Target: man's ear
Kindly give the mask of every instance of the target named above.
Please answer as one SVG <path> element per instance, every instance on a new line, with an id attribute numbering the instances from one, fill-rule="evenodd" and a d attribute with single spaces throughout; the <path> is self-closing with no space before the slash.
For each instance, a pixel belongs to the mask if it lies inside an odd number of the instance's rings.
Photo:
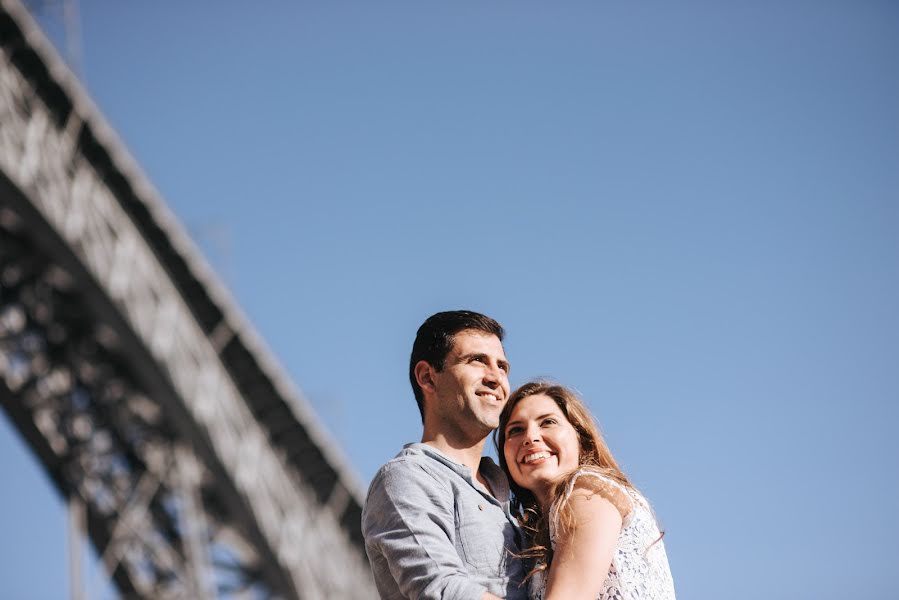
<path id="1" fill-rule="evenodd" d="M 414 375 L 419 386 L 424 390 L 430 390 L 432 393 L 435 389 L 434 380 L 434 367 L 424 360 L 420 360 L 414 367 Z"/>

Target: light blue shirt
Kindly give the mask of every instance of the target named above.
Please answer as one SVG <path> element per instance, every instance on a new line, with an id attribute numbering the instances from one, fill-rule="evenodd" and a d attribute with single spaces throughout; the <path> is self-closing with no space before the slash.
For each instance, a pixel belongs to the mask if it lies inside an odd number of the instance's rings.
<path id="1" fill-rule="evenodd" d="M 486 591 L 503 598 L 525 600 L 526 586 L 519 585 L 524 576 L 524 567 L 515 555 L 522 550 L 523 536 L 509 510 L 509 485 L 504 473 L 489 457 L 482 458 L 478 472 L 488 482 L 496 498 L 474 479 L 469 468 L 453 461 L 428 444 L 407 444 L 401 452 L 378 471 L 370 486 L 362 517 L 362 524 L 366 550 L 382 600 L 418 599 L 429 600 L 480 600 Z"/>

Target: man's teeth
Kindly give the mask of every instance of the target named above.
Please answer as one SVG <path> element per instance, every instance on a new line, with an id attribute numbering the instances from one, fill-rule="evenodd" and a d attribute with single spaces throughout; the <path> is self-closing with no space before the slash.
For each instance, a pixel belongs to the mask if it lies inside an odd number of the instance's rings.
<path id="1" fill-rule="evenodd" d="M 523 462 L 526 464 L 538 460 L 551 457 L 549 453 L 544 451 L 545 452 L 540 452 L 528 455 L 524 457 Z"/>

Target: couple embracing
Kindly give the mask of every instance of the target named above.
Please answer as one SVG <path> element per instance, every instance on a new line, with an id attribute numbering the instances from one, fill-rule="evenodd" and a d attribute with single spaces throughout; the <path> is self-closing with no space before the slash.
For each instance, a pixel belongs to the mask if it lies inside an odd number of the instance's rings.
<path id="1" fill-rule="evenodd" d="M 504 331 L 494 319 L 469 311 L 452 311 L 433 314 L 418 330 L 410 361 L 410 379 L 423 420 L 422 442 L 409 445 L 379 470 L 370 486 L 363 514 L 363 530 L 367 552 L 381 599 L 476 600 L 499 598 L 557 600 L 674 600 L 675 595 L 662 536 L 648 503 L 619 468 L 583 402 L 568 388 L 543 381 L 530 382 L 510 393 L 509 366 L 502 343 Z M 487 438 L 493 430 L 500 466 L 481 454 Z"/>

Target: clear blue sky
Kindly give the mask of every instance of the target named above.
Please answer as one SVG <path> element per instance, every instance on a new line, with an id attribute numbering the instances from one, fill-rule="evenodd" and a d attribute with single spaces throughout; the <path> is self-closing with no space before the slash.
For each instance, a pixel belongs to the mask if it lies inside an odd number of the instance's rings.
<path id="1" fill-rule="evenodd" d="M 81 1 L 85 78 L 90 93 L 177 215 L 193 233 L 246 312 L 331 431 L 365 486 L 379 465 L 420 434 L 419 419 L 405 374 L 416 326 L 436 310 L 467 307 L 493 315 L 507 327 L 513 385 L 542 374 L 579 388 L 597 415 L 619 461 L 654 504 L 662 521 L 679 597 L 692 600 L 894 598 L 899 587 L 899 198 L 899 5 L 889 1 L 697 2 L 330 2 L 124 2 Z M 65 514 L 42 473 L 5 421 L 0 427 L 3 598 L 60 598 L 66 589 Z"/>

